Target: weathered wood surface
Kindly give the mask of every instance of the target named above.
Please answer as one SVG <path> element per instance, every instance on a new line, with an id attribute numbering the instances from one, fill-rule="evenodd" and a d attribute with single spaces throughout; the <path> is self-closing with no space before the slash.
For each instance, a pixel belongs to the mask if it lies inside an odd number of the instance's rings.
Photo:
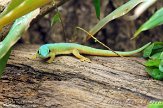
<path id="1" fill-rule="evenodd" d="M 34 61 L 30 59 L 35 52 L 38 47 L 37 45 L 25 45 L 16 47 L 11 56 L 6 69 L 5 73 L 0 81 L 0 106 L 7 108 L 56 108 L 54 107 L 63 108 L 144 108 L 149 101 L 154 100 L 163 100 L 163 82 L 161 81 L 152 80 L 146 73 L 143 66 L 135 61 L 144 62 L 144 60 L 140 58 L 130 57 L 126 58 L 114 57 L 98 57 L 88 56 L 92 61 L 91 63 L 81 62 L 74 57 L 70 56 L 60 56 L 55 59 L 53 63 L 48 64 L 38 59 Z"/>

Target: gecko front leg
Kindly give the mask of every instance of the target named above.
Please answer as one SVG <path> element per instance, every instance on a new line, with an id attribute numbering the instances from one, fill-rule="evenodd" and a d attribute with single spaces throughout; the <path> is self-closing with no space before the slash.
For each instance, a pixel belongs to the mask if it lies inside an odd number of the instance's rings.
<path id="1" fill-rule="evenodd" d="M 46 62 L 48 63 L 52 63 L 55 58 L 55 52 L 50 52 L 49 57 L 50 55 L 50 59 Z"/>
<path id="2" fill-rule="evenodd" d="M 81 55 L 77 49 L 74 49 L 72 52 L 74 56 L 78 58 L 79 60 L 80 58 L 80 62 L 81 61 L 84 62 L 82 61 L 91 62 L 91 60 L 90 59 L 85 57 Z"/>
<path id="3" fill-rule="evenodd" d="M 36 54 L 33 55 L 30 59 L 34 60 L 39 56 L 37 52 Z"/>

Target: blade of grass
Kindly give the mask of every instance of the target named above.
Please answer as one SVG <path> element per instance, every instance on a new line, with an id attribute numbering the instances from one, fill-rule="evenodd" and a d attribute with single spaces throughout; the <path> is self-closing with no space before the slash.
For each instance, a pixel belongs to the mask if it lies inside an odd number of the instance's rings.
<path id="1" fill-rule="evenodd" d="M 140 3 L 144 1 L 145 0 L 130 0 L 130 1 L 121 6 L 108 15 L 104 18 L 99 21 L 89 32 L 90 34 L 94 35 L 103 27 L 109 22 L 113 20 L 126 14 L 132 9 Z M 91 36 L 88 36 L 87 39 L 91 38 Z"/>
<path id="2" fill-rule="evenodd" d="M 60 17 L 60 13 L 58 11 L 52 18 L 51 22 L 51 26 L 57 23 L 57 22 L 61 22 Z"/>
<path id="3" fill-rule="evenodd" d="M 4 57 L 0 59 L 0 79 L 2 75 L 7 63 L 9 57 L 11 52 L 11 48 Z"/>
<path id="4" fill-rule="evenodd" d="M 139 34 L 143 31 L 151 29 L 155 27 L 163 24 L 163 8 L 162 8 L 157 11 L 156 12 L 152 17 L 139 28 L 135 33 L 133 38 L 132 39 L 136 38 L 136 36 L 137 38 Z"/>
<path id="5" fill-rule="evenodd" d="M 100 0 L 93 0 L 93 3 L 96 11 L 96 15 L 99 20 L 100 20 Z"/>

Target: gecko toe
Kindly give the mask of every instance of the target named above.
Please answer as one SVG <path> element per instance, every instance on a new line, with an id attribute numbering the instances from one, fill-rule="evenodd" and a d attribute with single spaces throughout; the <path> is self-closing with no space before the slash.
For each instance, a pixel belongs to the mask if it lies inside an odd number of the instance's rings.
<path id="1" fill-rule="evenodd" d="M 81 58 L 80 61 L 84 62 L 85 61 L 90 63 L 92 61 L 88 58 Z"/>

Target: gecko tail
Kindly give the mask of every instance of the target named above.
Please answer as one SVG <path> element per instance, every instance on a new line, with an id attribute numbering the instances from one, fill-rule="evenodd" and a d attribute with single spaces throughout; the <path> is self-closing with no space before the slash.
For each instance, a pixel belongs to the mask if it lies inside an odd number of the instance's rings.
<path id="1" fill-rule="evenodd" d="M 122 52 L 116 51 L 117 53 L 123 56 L 129 56 L 133 55 L 142 51 L 150 45 L 151 45 L 151 42 L 148 43 L 140 48 L 137 49 L 132 51 Z"/>
<path id="2" fill-rule="evenodd" d="M 114 51 L 114 52 L 110 50 L 103 50 L 89 47 L 83 46 L 82 50 L 80 46 L 79 49 L 81 49 L 81 51 L 80 52 L 84 54 L 92 55 L 101 56 L 113 56 L 111 57 L 116 56 L 120 56 L 118 55 L 123 56 L 133 56 L 133 55 L 142 51 L 146 48 L 151 44 L 151 42 L 143 46 L 142 47 L 135 50 L 129 51 L 123 51 L 125 52 L 121 51 Z"/>

